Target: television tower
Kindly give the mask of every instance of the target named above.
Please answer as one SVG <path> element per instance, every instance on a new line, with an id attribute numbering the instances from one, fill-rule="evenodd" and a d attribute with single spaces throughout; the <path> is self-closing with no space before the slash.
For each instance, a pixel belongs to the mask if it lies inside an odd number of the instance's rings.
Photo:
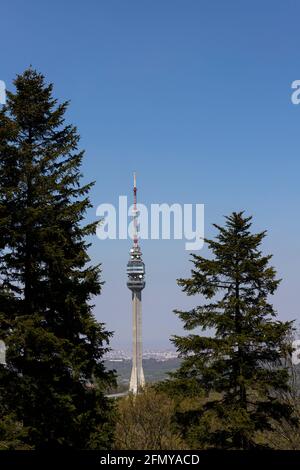
<path id="1" fill-rule="evenodd" d="M 142 362 L 142 327 L 141 292 L 145 286 L 145 282 L 144 278 L 145 274 L 145 266 L 142 260 L 142 254 L 138 243 L 137 198 L 136 176 L 134 172 L 134 182 L 133 193 L 134 197 L 133 214 L 133 225 L 134 229 L 133 240 L 133 245 L 130 251 L 130 259 L 127 265 L 127 276 L 128 274 L 127 286 L 132 292 L 133 331 L 133 345 L 132 368 L 129 391 L 136 395 L 145 384 Z"/>

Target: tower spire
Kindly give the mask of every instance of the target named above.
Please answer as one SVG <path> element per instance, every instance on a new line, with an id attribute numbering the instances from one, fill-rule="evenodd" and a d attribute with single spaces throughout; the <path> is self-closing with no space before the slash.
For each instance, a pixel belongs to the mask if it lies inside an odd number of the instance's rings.
<path id="1" fill-rule="evenodd" d="M 136 174 L 134 171 L 133 176 L 133 184 L 134 182 L 133 189 L 134 200 L 133 209 L 133 214 L 134 220 L 133 218 L 134 226 L 134 232 L 133 241 L 134 247 L 137 247 L 138 245 L 138 230 L 137 217 L 138 213 L 137 208 L 137 193 L 136 178 Z"/>

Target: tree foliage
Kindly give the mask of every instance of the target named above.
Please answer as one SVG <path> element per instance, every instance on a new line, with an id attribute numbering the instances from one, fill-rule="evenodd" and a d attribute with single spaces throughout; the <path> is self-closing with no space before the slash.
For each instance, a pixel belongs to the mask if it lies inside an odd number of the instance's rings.
<path id="1" fill-rule="evenodd" d="M 276 279 L 275 269 L 269 264 L 271 256 L 263 256 L 260 247 L 267 232 L 252 234 L 250 230 L 251 226 L 251 217 L 245 217 L 243 213 L 232 213 L 226 220 L 225 227 L 214 225 L 218 232 L 215 240 L 205 240 L 213 256 L 209 259 L 194 254 L 192 258 L 193 268 L 189 279 L 179 279 L 178 283 L 186 294 L 190 296 L 198 295 L 207 301 L 189 311 L 176 310 L 175 312 L 183 322 L 185 330 L 195 332 L 185 336 L 174 336 L 172 340 L 183 359 L 182 365 L 172 378 L 168 387 L 183 388 L 186 395 L 196 396 L 205 393 L 208 398 L 201 408 L 180 416 L 184 432 L 192 446 L 199 446 L 220 448 L 248 449 L 259 445 L 255 439 L 257 433 L 271 428 L 271 424 L 282 419 L 291 420 L 292 407 L 278 399 L 278 391 L 286 392 L 289 388 L 288 368 L 284 367 L 281 360 L 292 352 L 288 340 L 292 327 L 292 323 L 279 321 L 269 298 L 276 290 L 280 281 Z"/>
<path id="2" fill-rule="evenodd" d="M 99 437 L 98 447 L 107 447 L 110 434 L 106 431 L 101 433 L 102 426 L 107 426 L 110 406 L 102 391 L 111 381 L 112 375 L 106 371 L 102 360 L 110 335 L 103 324 L 97 322 L 92 311 L 91 298 L 101 292 L 100 266 L 94 266 L 90 263 L 86 238 L 95 232 L 95 224 L 84 225 L 83 221 L 90 204 L 88 194 L 92 184 L 82 185 L 80 169 L 84 152 L 78 150 L 79 136 L 74 126 L 64 124 L 68 102 L 59 104 L 53 97 L 53 86 L 45 83 L 44 77 L 31 68 L 15 78 L 15 93 L 8 92 L 7 105 L 0 110 L 0 319 L 1 338 L 7 343 L 7 369 L 1 368 L 1 385 L 6 405 L 29 432 L 27 438 L 28 444 L 37 447 L 89 447 L 91 438 L 95 447 L 95 431 Z"/>
<path id="3" fill-rule="evenodd" d="M 174 401 L 168 397 L 165 393 L 159 392 L 150 387 L 143 390 L 139 395 L 135 396 L 131 394 L 119 400 L 117 406 L 116 428 L 115 435 L 115 448 L 122 450 L 149 450 L 184 449 L 184 443 L 179 433 L 174 424 Z"/>

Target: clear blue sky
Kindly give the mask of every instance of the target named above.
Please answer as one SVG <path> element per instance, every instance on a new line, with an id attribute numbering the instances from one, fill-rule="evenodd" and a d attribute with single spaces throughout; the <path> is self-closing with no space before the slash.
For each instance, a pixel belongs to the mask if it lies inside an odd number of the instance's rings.
<path id="1" fill-rule="evenodd" d="M 116 203 L 120 194 L 130 194 L 133 170 L 138 171 L 139 199 L 146 204 L 153 202 L 205 203 L 206 236 L 212 236 L 211 222 L 222 223 L 222 216 L 234 210 L 244 210 L 255 217 L 254 230 L 269 229 L 269 234 L 264 244 L 265 251 L 274 253 L 273 261 L 283 281 L 274 301 L 281 319 L 290 319 L 299 317 L 299 185 L 300 107 L 291 104 L 291 81 L 300 79 L 299 28 L 300 6 L 298 1 L 264 0 L 241 1 L 237 0 L 112 0 L 62 1 L 12 0 L 1 4 L 0 78 L 11 88 L 13 77 L 31 64 L 55 84 L 55 94 L 60 100 L 71 99 L 68 120 L 77 125 L 82 137 L 81 146 L 87 150 L 83 170 L 86 180 L 97 180 L 91 196 L 94 207 L 88 214 L 89 219 L 95 217 L 96 206 L 102 202 Z M 181 326 L 171 309 L 193 305 L 199 299 L 187 299 L 176 285 L 176 278 L 189 275 L 190 263 L 182 241 L 145 241 L 142 245 L 147 272 L 147 284 L 144 294 L 144 340 L 146 348 L 167 346 L 169 335 L 181 332 Z M 91 250 L 92 261 L 103 263 L 103 277 L 106 282 L 102 294 L 96 301 L 95 313 L 115 334 L 113 346 L 131 347 L 131 317 L 130 294 L 126 287 L 125 272 L 129 247 L 129 241 L 99 241 L 95 236 Z"/>

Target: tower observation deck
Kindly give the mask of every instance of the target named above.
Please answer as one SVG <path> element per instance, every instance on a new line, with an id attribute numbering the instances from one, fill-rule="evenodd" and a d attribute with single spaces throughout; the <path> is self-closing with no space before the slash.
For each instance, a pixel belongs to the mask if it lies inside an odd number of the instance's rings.
<path id="1" fill-rule="evenodd" d="M 136 395 L 145 384 L 142 362 L 142 300 L 141 293 L 145 286 L 145 266 L 142 260 L 142 255 L 138 240 L 138 228 L 137 217 L 138 213 L 136 204 L 137 198 L 136 178 L 134 173 L 134 186 L 133 190 L 134 194 L 133 217 L 134 232 L 133 241 L 133 245 L 130 251 L 130 258 L 127 265 L 127 287 L 132 291 L 133 339 L 132 364 L 132 369 L 129 388 L 129 391 Z"/>

